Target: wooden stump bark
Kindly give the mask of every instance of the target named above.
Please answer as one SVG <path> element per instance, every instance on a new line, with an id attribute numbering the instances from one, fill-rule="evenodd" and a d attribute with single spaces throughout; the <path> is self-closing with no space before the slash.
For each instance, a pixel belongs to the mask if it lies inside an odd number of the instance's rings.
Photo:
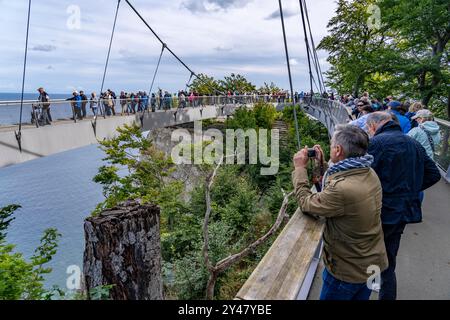
<path id="1" fill-rule="evenodd" d="M 157 206 L 150 204 L 141 205 L 136 201 L 128 201 L 112 209 L 105 210 L 99 216 L 87 218 L 84 225 L 86 247 L 85 247 L 83 268 L 86 291 L 89 295 L 90 290 L 97 287 L 107 285 L 114 285 L 110 291 L 110 298 L 114 300 L 163 300 L 163 288 L 161 272 L 160 218 L 160 211 Z"/>

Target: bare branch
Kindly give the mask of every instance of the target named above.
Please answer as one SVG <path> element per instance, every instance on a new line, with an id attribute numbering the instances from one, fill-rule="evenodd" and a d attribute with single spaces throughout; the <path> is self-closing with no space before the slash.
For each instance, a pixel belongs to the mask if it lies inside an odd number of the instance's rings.
<path id="1" fill-rule="evenodd" d="M 290 197 L 292 196 L 293 192 L 286 194 L 284 190 L 281 190 L 284 196 L 282 204 L 275 222 L 267 233 L 238 253 L 223 259 L 213 266 L 209 258 L 209 239 L 208 228 L 211 212 L 211 189 L 218 171 L 223 162 L 224 157 L 222 157 L 212 173 L 206 178 L 205 185 L 205 190 L 206 210 L 203 225 L 203 235 L 204 241 L 202 251 L 205 265 L 210 274 L 207 285 L 206 294 L 206 299 L 212 299 L 214 295 L 214 290 L 215 284 L 220 273 L 221 273 L 235 263 L 247 256 L 263 243 L 278 230 L 287 216 L 286 212 Z"/>
<path id="2" fill-rule="evenodd" d="M 206 209 L 204 221 L 203 226 L 203 236 L 204 240 L 203 249 L 203 255 L 206 267 L 209 271 L 213 271 L 214 269 L 209 259 L 209 251 L 208 253 L 209 241 L 208 228 L 211 211 L 211 199 L 210 192 L 216 176 L 219 169 L 223 162 L 223 157 L 222 157 L 212 173 L 207 176 L 205 183 L 205 191 Z"/>
<path id="3" fill-rule="evenodd" d="M 286 215 L 286 212 L 290 197 L 292 196 L 293 192 L 285 194 L 285 196 L 278 214 L 276 221 L 268 232 L 260 238 L 258 239 L 240 252 L 236 254 L 230 256 L 219 261 L 215 267 L 218 272 L 222 272 L 230 266 L 245 257 L 252 252 L 259 246 L 262 244 L 279 229 Z"/>

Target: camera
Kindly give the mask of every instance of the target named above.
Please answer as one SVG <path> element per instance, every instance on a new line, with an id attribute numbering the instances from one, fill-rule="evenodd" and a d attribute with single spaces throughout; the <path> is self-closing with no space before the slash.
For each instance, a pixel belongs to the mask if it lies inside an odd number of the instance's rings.
<path id="1" fill-rule="evenodd" d="M 309 150 L 308 148 L 308 158 L 316 158 L 316 150 L 314 148 L 310 148 Z"/>

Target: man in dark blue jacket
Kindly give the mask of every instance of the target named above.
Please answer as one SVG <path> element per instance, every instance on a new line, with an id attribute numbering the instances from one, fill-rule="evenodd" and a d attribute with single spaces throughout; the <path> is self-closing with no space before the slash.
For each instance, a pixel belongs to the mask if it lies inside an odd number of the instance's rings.
<path id="1" fill-rule="evenodd" d="M 72 105 L 73 107 L 73 111 L 74 121 L 77 117 L 79 120 L 83 120 L 81 109 L 82 105 L 82 99 L 80 95 L 77 91 L 74 91 L 73 93 L 73 97 L 66 99 L 66 101 L 73 101 Z"/>
<path id="2" fill-rule="evenodd" d="M 394 114 L 396 116 L 398 120 L 403 133 L 407 134 L 410 131 L 411 127 L 411 123 L 409 119 L 400 113 L 399 109 L 401 108 L 402 104 L 398 101 L 392 101 L 387 104 L 388 110 Z"/>
<path id="3" fill-rule="evenodd" d="M 375 157 L 372 167 L 376 172 L 381 182 L 383 191 L 383 202 L 381 218 L 383 226 L 384 238 L 390 267 L 381 274 L 381 281 L 380 300 L 395 300 L 397 288 L 395 272 L 396 258 L 400 243 L 400 239 L 406 225 L 410 223 L 418 223 L 422 221 L 421 203 L 419 197 L 419 193 L 437 183 L 441 177 L 440 173 L 434 162 L 428 157 L 425 150 L 418 142 L 404 134 L 399 124 L 392 120 L 392 116 L 386 112 L 375 112 L 370 115 L 367 120 L 368 133 L 373 137 L 370 142 L 368 153 Z"/>

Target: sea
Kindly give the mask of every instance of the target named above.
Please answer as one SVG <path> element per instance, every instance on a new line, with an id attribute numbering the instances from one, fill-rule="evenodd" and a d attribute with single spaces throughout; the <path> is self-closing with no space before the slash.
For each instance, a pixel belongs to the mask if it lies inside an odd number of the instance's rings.
<path id="1" fill-rule="evenodd" d="M 0 105 L 0 125 L 17 125 L 20 121 L 20 105 Z M 51 105 L 51 111 L 52 119 L 58 120 L 61 119 L 67 119 L 72 117 L 72 109 L 70 103 L 60 103 Z M 0 93 L 0 101 L 20 101 L 21 97 L 21 93 Z M 24 104 L 22 112 L 22 123 L 31 123 L 31 104 Z M 71 94 L 49 94 L 50 99 L 66 99 L 72 96 Z M 36 94 L 32 93 L 24 93 L 24 100 L 37 100 L 39 95 L 36 91 Z"/>
<path id="2" fill-rule="evenodd" d="M 56 255 L 49 265 L 54 270 L 46 277 L 45 286 L 50 289 L 54 284 L 67 291 L 66 282 L 69 276 L 67 272 L 69 267 L 78 266 L 82 271 L 82 264 L 84 245 L 84 238 L 83 223 L 85 218 L 89 216 L 99 202 L 104 200 L 101 186 L 92 181 L 102 163 L 102 159 L 105 155 L 97 144 L 61 153 L 0 169 L 0 207 L 12 204 L 18 204 L 22 206 L 14 215 L 15 219 L 8 230 L 7 242 L 16 245 L 15 252 L 21 252 L 28 260 L 33 254 L 35 249 L 38 245 L 45 229 L 50 228 L 56 228 L 61 235 Z M 9 123 L 13 120 L 18 109 L 14 107 L 8 111 L 0 107 L 0 124 Z M 0 93 L 0 100 L 14 100 L 20 98 L 20 94 L 8 94 Z M 24 99 L 36 99 L 38 95 L 32 94 L 27 94 Z M 61 95 L 50 95 L 54 99 L 68 97 Z M 53 108 L 53 114 L 58 114 L 57 108 Z"/>

